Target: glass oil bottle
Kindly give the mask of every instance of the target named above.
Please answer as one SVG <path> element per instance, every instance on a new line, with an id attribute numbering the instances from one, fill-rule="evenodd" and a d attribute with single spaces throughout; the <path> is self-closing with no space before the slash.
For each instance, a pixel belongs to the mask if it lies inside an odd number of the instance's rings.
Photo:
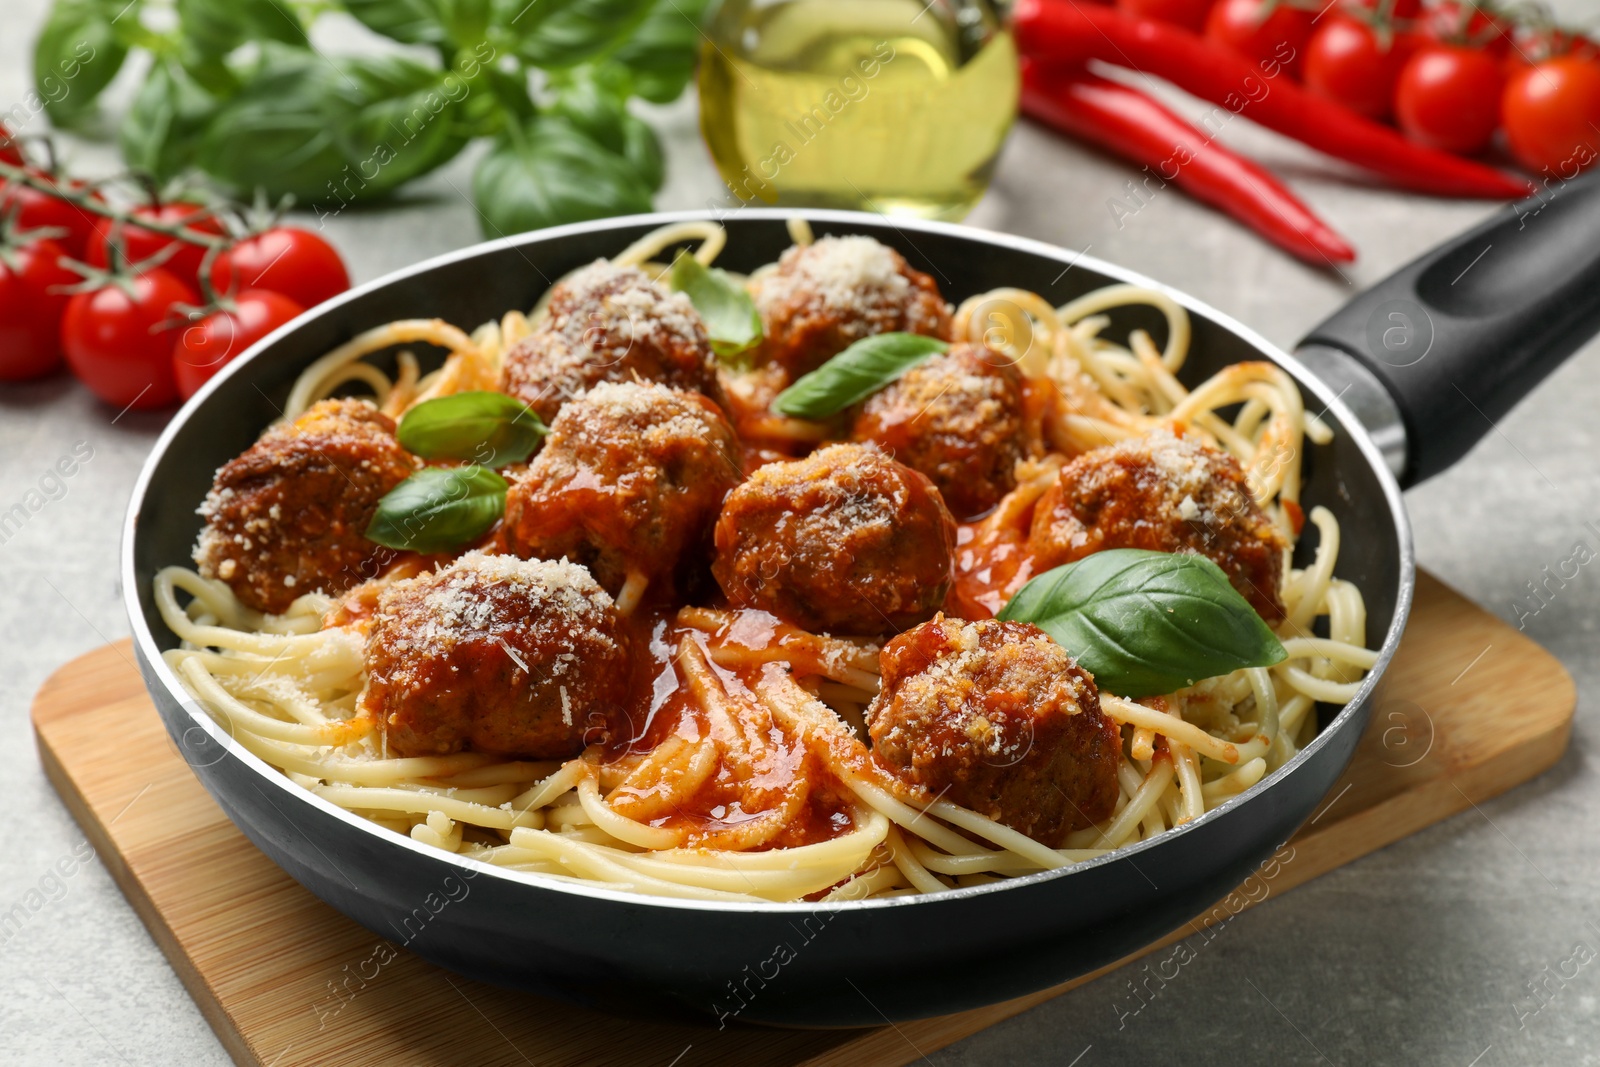
<path id="1" fill-rule="evenodd" d="M 1018 105 L 1018 61 L 1013 39 L 987 0 L 724 0 L 709 15 L 699 77 L 702 134 L 730 193 L 729 203 L 833 207 L 952 220 L 963 218 L 984 194 Z"/>

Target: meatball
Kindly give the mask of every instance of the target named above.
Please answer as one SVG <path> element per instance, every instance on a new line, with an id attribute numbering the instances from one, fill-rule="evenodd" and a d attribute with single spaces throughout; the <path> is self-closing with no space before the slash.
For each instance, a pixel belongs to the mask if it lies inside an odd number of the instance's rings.
<path id="1" fill-rule="evenodd" d="M 546 422 L 552 421 L 564 403 L 601 381 L 627 381 L 639 378 L 715 395 L 715 362 L 703 323 L 685 294 L 666 291 L 640 270 L 599 260 L 553 286 L 546 317 L 539 329 L 506 352 L 499 388 L 525 403 Z"/>
<path id="2" fill-rule="evenodd" d="M 1256 502 L 1235 458 L 1194 438 L 1161 430 L 1087 452 L 1066 464 L 1035 508 L 1028 545 L 1039 570 L 1058 566 L 1106 549 L 1130 548 L 1199 554 L 1217 562 L 1235 587 L 1268 622 L 1285 616 L 1280 596 L 1285 540 Z"/>
<path id="3" fill-rule="evenodd" d="M 417 461 L 396 442 L 394 422 L 363 399 L 336 399 L 317 402 L 292 422 L 273 425 L 251 448 L 221 468 L 199 512 L 207 521 L 193 555 L 202 575 L 227 581 L 240 601 L 259 612 L 281 613 L 300 595 L 316 591 L 338 595 L 372 576 L 374 560 L 388 551 L 363 536 L 382 497 L 417 469 Z"/>
<path id="4" fill-rule="evenodd" d="M 617 594 L 631 573 L 650 580 L 653 587 L 669 590 L 686 557 L 705 558 L 723 497 L 740 481 L 739 450 L 733 432 L 715 403 L 701 395 L 648 383 L 602 383 L 566 405 L 556 418 L 541 452 L 514 482 L 508 494 L 503 537 L 507 550 L 526 557 L 565 558 L 586 565 L 603 587 Z"/>
<path id="5" fill-rule="evenodd" d="M 902 377 L 865 401 L 856 417 L 851 434 L 854 440 L 874 442 L 910 468 L 929 476 L 956 517 L 967 518 L 989 510 L 1016 485 L 1015 463 L 1040 449 L 1037 423 L 1030 434 L 1025 414 L 1022 376 L 1011 359 L 986 347 L 963 343 L 910 369 Z"/>
<path id="6" fill-rule="evenodd" d="M 891 640 L 880 654 L 883 688 L 865 713 L 876 759 L 899 778 L 996 820 L 1050 847 L 1060 847 L 1066 834 L 1110 817 L 1117 799 L 1121 736 L 1116 724 L 1101 714 L 1095 682 L 1060 645 L 1032 624 L 993 620 L 966 622 L 941 615 Z"/>
<path id="7" fill-rule="evenodd" d="M 439 755 L 470 749 L 537 759 L 564 759 L 606 739 L 610 717 L 625 699 L 629 674 L 627 644 L 612 600 L 583 567 L 563 561 L 525 561 L 515 557 L 471 552 L 439 571 L 391 583 L 380 595 L 367 640 L 368 684 L 361 697 L 362 709 L 380 724 L 390 753 L 401 756 Z"/>
<path id="8" fill-rule="evenodd" d="M 763 609 L 805 629 L 867 635 L 895 632 L 930 618 L 942 603 L 952 580 L 955 523 L 928 478 L 890 459 L 871 446 L 840 444 L 822 449 L 801 460 L 765 464 L 729 495 L 716 525 L 713 574 L 733 604 Z"/>
<path id="9" fill-rule="evenodd" d="M 898 252 L 866 236 L 825 237 L 808 246 L 793 246 L 781 256 L 776 270 L 752 282 L 752 291 L 763 320 L 766 356 L 785 367 L 793 378 L 809 372 L 857 340 L 870 335 L 900 331 L 950 339 L 951 313 L 931 277 L 910 267 Z"/>

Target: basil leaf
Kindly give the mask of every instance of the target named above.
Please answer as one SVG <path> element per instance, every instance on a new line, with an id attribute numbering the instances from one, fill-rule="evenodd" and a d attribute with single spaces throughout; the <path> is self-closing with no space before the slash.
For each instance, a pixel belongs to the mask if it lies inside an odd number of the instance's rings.
<path id="1" fill-rule="evenodd" d="M 664 162 L 660 144 L 650 126 L 627 110 L 629 88 L 627 71 L 613 63 L 577 68 L 558 83 L 557 94 L 548 111 L 609 151 L 624 158 L 633 168 L 640 181 L 652 192 L 658 191 L 664 178 Z"/>
<path id="2" fill-rule="evenodd" d="M 177 0 L 176 7 L 182 40 L 192 54 L 201 57 L 222 57 L 248 41 L 267 39 L 305 47 L 309 46 L 305 30 L 291 7 L 276 0 Z"/>
<path id="3" fill-rule="evenodd" d="M 650 125 L 632 114 L 626 114 L 623 118 L 623 156 L 634 168 L 640 180 L 653 192 L 659 191 L 663 184 L 665 175 L 663 150 L 656 134 Z"/>
<path id="4" fill-rule="evenodd" d="M 650 211 L 651 193 L 626 159 L 608 151 L 558 117 L 545 117 L 515 137 L 504 137 L 482 158 L 474 175 L 473 190 L 485 236 L 493 238 L 559 224 Z"/>
<path id="5" fill-rule="evenodd" d="M 699 23 L 709 0 L 656 0 L 646 17 L 624 43 L 607 57 L 631 70 L 634 93 L 653 103 L 668 103 L 680 96 L 693 74 L 700 44 Z"/>
<path id="6" fill-rule="evenodd" d="M 512 124 L 516 124 L 519 129 L 533 121 L 539 110 L 529 94 L 526 73 L 520 66 L 515 74 L 490 66 L 481 66 L 473 79 L 476 85 L 461 103 L 459 117 L 463 133 L 470 137 L 495 137 Z"/>
<path id="7" fill-rule="evenodd" d="M 554 84 L 555 96 L 547 110 L 549 114 L 558 116 L 584 135 L 614 154 L 622 155 L 627 144 L 623 127 L 626 111 L 627 88 L 621 71 L 607 66 L 585 66 L 563 75 Z"/>
<path id="8" fill-rule="evenodd" d="M 816 369 L 798 379 L 774 399 L 770 408 L 780 414 L 812 419 L 830 416 L 863 399 L 894 381 L 914 366 L 931 356 L 948 351 L 949 344 L 936 338 L 908 333 L 892 332 L 867 337 L 857 341 Z"/>
<path id="9" fill-rule="evenodd" d="M 472 44 L 485 41 L 490 25 L 495 13 L 493 0 L 438 0 L 447 36 L 452 41 L 458 44 Z"/>
<path id="10" fill-rule="evenodd" d="M 399 55 L 352 58 L 336 63 L 309 51 L 263 42 L 260 60 L 242 73 L 243 88 L 216 113 L 196 154 L 199 166 L 218 180 L 239 189 L 263 188 L 271 195 L 291 194 L 303 202 L 333 204 L 378 198 L 406 181 L 451 159 L 467 142 L 454 128 L 459 103 L 469 93 L 462 78 Z"/>
<path id="11" fill-rule="evenodd" d="M 340 6 L 369 29 L 402 43 L 437 47 L 448 63 L 453 46 L 474 44 L 485 40 L 491 22 L 508 6 L 506 0 L 338 0 Z M 562 0 L 520 0 L 505 19 L 514 18 L 517 10 L 539 8 L 558 3 Z"/>
<path id="12" fill-rule="evenodd" d="M 408 44 L 437 45 L 445 43 L 448 37 L 439 4 L 431 0 L 340 0 L 340 6 L 369 29 L 397 41 Z"/>
<path id="13" fill-rule="evenodd" d="M 496 468 L 524 461 L 537 449 L 547 432 L 544 423 L 524 404 L 501 392 L 479 391 L 442 396 L 414 406 L 402 417 L 398 429 L 398 441 L 404 448 L 425 458 L 470 459 L 485 467 Z"/>
<path id="14" fill-rule="evenodd" d="M 225 61 L 223 57 L 201 55 L 194 49 L 180 43 L 176 56 L 176 64 L 201 88 L 219 100 L 229 98 L 240 89 L 240 77 Z"/>
<path id="15" fill-rule="evenodd" d="M 644 0 L 566 0 L 530 26 L 526 17 L 515 23 L 516 28 L 524 31 L 516 49 L 522 58 L 542 68 L 557 69 L 575 66 L 599 56 L 619 42 L 628 40 L 650 11 L 650 5 Z M 537 0 L 541 5 L 549 0 Z"/>
<path id="16" fill-rule="evenodd" d="M 138 25 L 141 13 L 138 0 L 126 4 L 115 0 L 56 0 L 34 44 L 34 84 L 51 121 L 64 128 L 81 124 L 94 113 L 96 99 L 117 74 L 126 59 L 128 48 L 114 23 L 126 18 L 130 34 Z"/>
<path id="17" fill-rule="evenodd" d="M 428 553 L 444 551 L 472 541 L 482 535 L 503 515 L 508 484 L 503 477 L 479 465 L 470 465 L 452 468 L 426 467 L 407 478 L 382 498 L 365 534 L 367 539 L 386 547 Z"/>
<path id="18" fill-rule="evenodd" d="M 369 182 L 378 196 L 456 157 L 469 140 L 457 129 L 456 118 L 460 105 L 472 94 L 468 81 L 456 70 L 442 71 L 405 56 L 391 54 L 347 59 L 342 64 L 348 98 L 354 106 L 336 119 L 336 144 L 354 171 L 364 176 L 377 167 L 377 175 Z"/>
<path id="19" fill-rule="evenodd" d="M 158 60 L 138 92 L 120 130 L 120 143 L 125 160 L 133 168 L 146 172 L 163 181 L 174 177 L 193 163 L 203 134 L 219 105 L 215 98 L 197 83 L 183 66 L 170 60 Z"/>
<path id="20" fill-rule="evenodd" d="M 722 270 L 703 266 L 691 255 L 681 253 L 672 265 L 671 287 L 686 294 L 705 324 L 714 352 L 725 360 L 746 351 L 762 339 L 762 324 L 760 315 L 745 287 Z"/>
<path id="21" fill-rule="evenodd" d="M 240 90 L 215 114 L 196 151 L 196 165 L 218 180 L 237 189 L 263 188 L 272 197 L 290 193 L 303 202 L 331 198 L 330 187 L 340 178 L 347 161 L 335 141 L 334 116 L 344 111 L 346 88 L 335 65 L 315 53 L 264 41 L 257 61 L 239 67 Z M 353 178 L 345 198 L 366 182 Z"/>
<path id="22" fill-rule="evenodd" d="M 1287 654 L 1278 639 L 1215 563 L 1199 555 L 1117 548 L 1096 553 L 1080 561 L 1055 568 L 1027 582 L 1003 608 L 998 618 L 1034 623 L 1072 653 L 1105 690 L 1129 698 L 1168 694 L 1198 681 L 1242 668 L 1271 666 Z"/>

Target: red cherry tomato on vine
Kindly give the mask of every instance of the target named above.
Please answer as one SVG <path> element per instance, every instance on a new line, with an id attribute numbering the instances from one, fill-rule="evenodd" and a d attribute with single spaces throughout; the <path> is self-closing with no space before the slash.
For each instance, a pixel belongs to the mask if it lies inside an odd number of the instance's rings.
<path id="1" fill-rule="evenodd" d="M 1600 64 L 1574 56 L 1563 56 L 1527 68 L 1510 78 L 1502 98 L 1502 116 L 1510 149 L 1520 163 L 1537 172 L 1553 171 L 1558 177 L 1569 178 L 1593 163 L 1600 148 Z"/>
<path id="2" fill-rule="evenodd" d="M 211 277 L 212 288 L 221 295 L 238 288 L 268 289 L 286 296 L 305 308 L 313 307 L 349 289 L 350 281 L 346 268 L 337 251 L 317 234 L 302 229 L 279 226 L 239 241 L 214 261 Z"/>
<path id="3" fill-rule="evenodd" d="M 1459 154 L 1473 154 L 1487 147 L 1498 125 L 1504 76 L 1499 61 L 1486 51 L 1451 45 L 1432 44 L 1424 47 L 1407 61 L 1397 82 L 1395 111 L 1399 124 L 1409 138 L 1420 144 Z"/>
<path id="4" fill-rule="evenodd" d="M 206 251 L 201 245 L 178 242 L 172 238 L 129 223 L 121 227 L 121 243 L 128 263 L 138 263 L 158 253 L 170 244 L 177 243 L 178 247 L 172 255 L 158 265 L 188 285 L 198 287 L 199 270 Z M 221 222 L 202 206 L 190 203 L 170 202 L 155 206 L 144 206 L 133 209 L 132 216 L 170 225 L 183 225 L 200 232 L 221 236 L 226 234 Z M 103 268 L 109 265 L 107 245 L 114 223 L 107 218 L 97 222 L 87 250 L 88 264 Z"/>
<path id="5" fill-rule="evenodd" d="M 244 289 L 230 300 L 231 307 L 213 313 L 183 330 L 172 348 L 173 369 L 179 393 L 185 401 L 199 391 L 200 387 L 230 361 L 269 333 L 300 315 L 305 308 L 286 297 L 270 290 Z"/>
<path id="6" fill-rule="evenodd" d="M 1600 61 L 1600 45 L 1582 34 L 1556 27 L 1541 27 L 1519 26 L 1514 33 L 1514 45 L 1505 58 L 1508 78 L 1522 70 L 1549 59 L 1566 56 L 1592 61 Z"/>
<path id="7" fill-rule="evenodd" d="M 1388 13 L 1389 17 L 1395 20 L 1414 20 L 1422 15 L 1422 0 L 1395 0 Z M 1353 0 L 1350 6 L 1371 11 L 1377 11 L 1381 9 L 1383 0 Z"/>
<path id="8" fill-rule="evenodd" d="M 1384 119 L 1391 111 L 1399 74 L 1414 47 L 1410 38 L 1403 34 L 1392 35 L 1386 45 L 1376 30 L 1357 19 L 1337 15 L 1331 17 L 1313 34 L 1307 47 L 1303 71 L 1305 83 L 1309 90 L 1369 118 Z"/>
<path id="9" fill-rule="evenodd" d="M 75 375 L 97 396 L 114 407 L 158 408 L 172 404 L 178 397 L 172 362 L 173 341 L 181 325 L 172 305 L 198 303 L 194 290 L 169 272 L 159 267 L 71 297 L 62 320 L 62 348 Z"/>
<path id="10" fill-rule="evenodd" d="M 1208 15 L 1205 25 L 1206 38 L 1260 65 L 1278 64 L 1296 78 L 1314 25 L 1314 13 L 1281 2 L 1267 11 L 1269 0 L 1217 0 Z"/>
<path id="11" fill-rule="evenodd" d="M 56 369 L 61 361 L 60 341 L 62 314 L 71 297 L 57 289 L 77 283 L 80 277 L 59 263 L 64 252 L 60 244 L 48 239 L 40 239 L 14 249 L 0 251 L 0 381 L 21 381 L 40 377 Z"/>
<path id="12" fill-rule="evenodd" d="M 89 242 L 102 218 L 56 196 L 21 184 L 7 183 L 0 187 L 0 216 L 15 209 L 17 225 L 24 230 L 51 227 L 64 229 L 66 233 L 56 239 L 71 258 L 84 259 Z M 74 190 L 83 188 L 84 182 L 68 181 L 66 187 Z M 35 172 L 38 177 L 54 181 L 41 172 Z"/>
<path id="13" fill-rule="evenodd" d="M 1458 45 L 1487 52 L 1497 58 L 1505 58 L 1511 50 L 1514 30 L 1514 24 L 1497 14 L 1483 9 L 1469 0 L 1444 0 L 1428 9 L 1418 28 L 1422 35 L 1441 43 Z"/>
<path id="14" fill-rule="evenodd" d="M 25 161 L 20 151 L 12 140 L 12 136 L 8 127 L 0 122 L 0 161 L 11 165 L 20 167 L 25 165 Z"/>
<path id="15" fill-rule="evenodd" d="M 1195 33 L 1203 31 L 1213 0 L 1115 0 L 1118 9 L 1132 16 L 1147 18 L 1176 25 Z"/>

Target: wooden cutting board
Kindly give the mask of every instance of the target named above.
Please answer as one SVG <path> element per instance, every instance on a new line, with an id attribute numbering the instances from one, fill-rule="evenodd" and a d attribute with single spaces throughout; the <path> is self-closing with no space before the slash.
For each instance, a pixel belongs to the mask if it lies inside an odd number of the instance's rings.
<path id="1" fill-rule="evenodd" d="M 471 982 L 390 945 L 320 902 L 271 863 L 236 830 L 197 782 L 169 740 L 139 678 L 127 641 L 89 653 L 59 669 L 37 694 L 32 716 L 45 771 L 235 1060 L 246 1067 L 374 1067 L 378 1065 L 651 1065 L 657 1067 L 726 1064 L 890 1066 L 904 1064 L 1094 978 L 1098 974 L 1020 999 L 947 1017 L 864 1031 L 790 1031 L 640 1023 Z M 1352 766 L 1309 822 L 1273 862 L 1208 914 L 1219 918 L 1282 892 L 1527 780 L 1555 763 L 1567 745 L 1576 696 L 1572 680 L 1557 660 L 1526 638 L 1427 575 L 1421 575 L 1413 620 Z M 1200 930 L 1199 919 L 1129 959 Z M 1516 706 L 1494 678 L 1518 678 Z"/>

